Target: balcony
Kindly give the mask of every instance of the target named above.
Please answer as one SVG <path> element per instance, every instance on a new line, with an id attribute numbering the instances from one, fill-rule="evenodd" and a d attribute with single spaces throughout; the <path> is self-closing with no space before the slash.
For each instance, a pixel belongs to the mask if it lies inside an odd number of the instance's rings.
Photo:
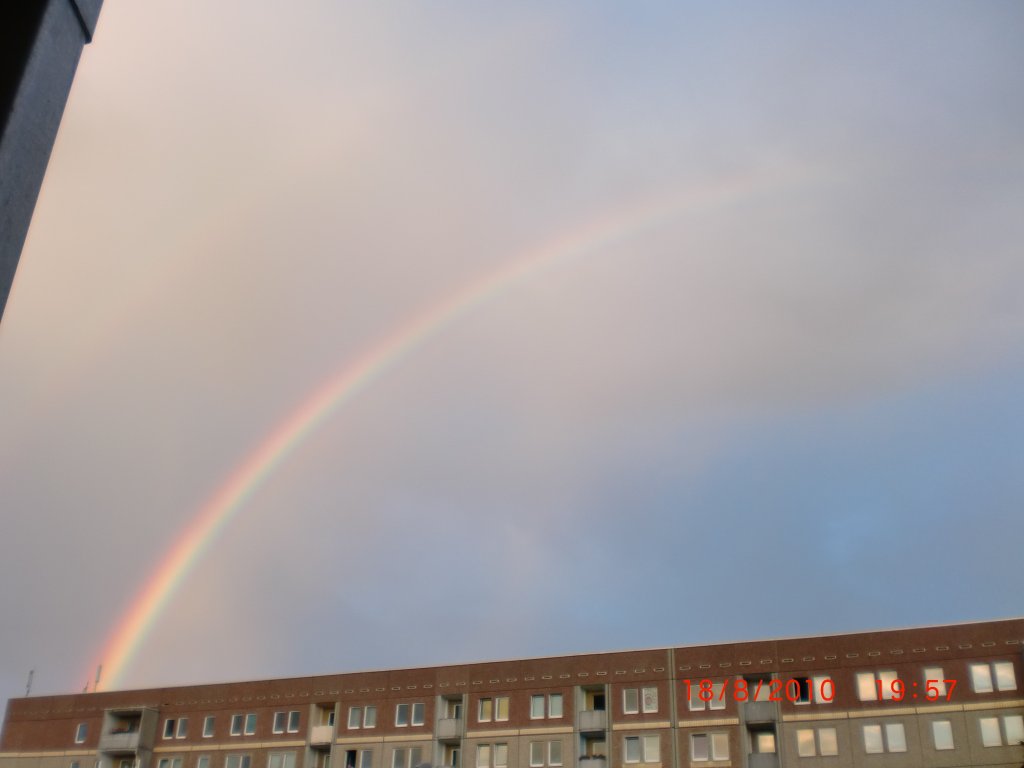
<path id="1" fill-rule="evenodd" d="M 779 768 L 780 764 L 777 753 L 752 753 L 748 755 L 748 768 Z"/>
<path id="2" fill-rule="evenodd" d="M 770 723 L 777 722 L 778 718 L 778 710 L 775 702 L 765 701 L 759 702 L 747 702 L 741 705 L 741 717 L 744 722 L 748 724 Z"/>
<path id="3" fill-rule="evenodd" d="M 603 756 L 581 756 L 579 759 L 579 768 L 607 768 L 607 759 Z"/>
<path id="4" fill-rule="evenodd" d="M 607 729 L 607 714 L 606 710 L 584 710 L 579 712 L 579 728 L 580 732 L 586 732 L 603 731 Z M 591 766 L 591 768 L 603 768 L 603 766 Z"/>
<path id="5" fill-rule="evenodd" d="M 100 752 L 113 753 L 121 753 L 134 752 L 139 748 L 141 736 L 140 732 L 137 728 L 133 730 L 120 730 L 106 731 L 100 736 L 98 748 Z"/>
<path id="6" fill-rule="evenodd" d="M 334 726 L 330 725 L 318 725 L 312 727 L 310 733 L 310 744 L 315 746 L 320 745 L 330 745 L 333 739 L 334 730 Z"/>
<path id="7" fill-rule="evenodd" d="M 436 732 L 436 738 L 439 740 L 456 740 L 461 738 L 462 732 L 462 718 L 444 718 L 438 720 Z"/>

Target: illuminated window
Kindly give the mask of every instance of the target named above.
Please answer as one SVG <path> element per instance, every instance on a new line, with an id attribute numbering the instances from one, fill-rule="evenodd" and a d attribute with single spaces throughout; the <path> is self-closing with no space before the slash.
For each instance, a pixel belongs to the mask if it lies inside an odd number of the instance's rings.
<path id="1" fill-rule="evenodd" d="M 876 672 L 861 672 L 856 675 L 858 696 L 861 701 L 879 701 L 879 691 L 881 691 L 881 700 L 891 700 L 895 696 L 892 687 L 894 681 L 898 679 L 895 671 L 889 670 L 884 670 Z"/>
<path id="2" fill-rule="evenodd" d="M 828 727 L 815 729 L 797 729 L 797 744 L 799 757 L 828 756 L 834 756 L 838 754 L 837 732 L 835 728 Z"/>
<path id="3" fill-rule="evenodd" d="M 951 750 L 955 748 L 951 723 L 949 720 L 937 720 L 932 722 L 932 729 L 934 745 L 936 750 Z"/>
<path id="4" fill-rule="evenodd" d="M 904 727 L 902 723 L 890 723 L 884 725 L 863 725 L 863 733 L 865 752 L 871 754 L 887 752 L 905 752 L 907 748 Z"/>
<path id="5" fill-rule="evenodd" d="M 1017 687 L 1013 663 L 1008 661 L 1003 662 L 983 663 L 974 663 L 969 665 L 973 690 L 978 693 L 989 693 L 995 690 L 1002 691 L 1016 690 Z"/>
<path id="6" fill-rule="evenodd" d="M 1024 715 L 1008 715 L 1000 718 L 996 717 L 987 717 L 979 718 L 979 724 L 981 732 L 983 746 L 988 747 L 1002 746 L 1004 743 L 1008 746 L 1015 746 L 1024 744 Z M 1002 730 L 1000 730 L 1000 720 L 1002 725 Z"/>

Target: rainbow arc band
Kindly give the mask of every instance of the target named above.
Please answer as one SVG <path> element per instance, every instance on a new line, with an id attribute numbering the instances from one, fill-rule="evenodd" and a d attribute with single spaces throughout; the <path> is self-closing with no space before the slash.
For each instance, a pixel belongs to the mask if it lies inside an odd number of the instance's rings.
<path id="1" fill-rule="evenodd" d="M 341 407 L 438 333 L 502 294 L 558 265 L 634 236 L 675 215 L 706 212 L 758 193 L 774 191 L 807 177 L 800 169 L 786 169 L 787 173 L 733 175 L 697 189 L 663 196 L 602 214 L 524 252 L 501 267 L 465 285 L 391 330 L 315 389 L 269 431 L 265 438 L 240 461 L 200 508 L 154 569 L 117 623 L 98 656 L 106 672 L 101 689 L 116 688 L 151 629 L 195 563 L 273 471 L 284 462 L 311 433 Z"/>

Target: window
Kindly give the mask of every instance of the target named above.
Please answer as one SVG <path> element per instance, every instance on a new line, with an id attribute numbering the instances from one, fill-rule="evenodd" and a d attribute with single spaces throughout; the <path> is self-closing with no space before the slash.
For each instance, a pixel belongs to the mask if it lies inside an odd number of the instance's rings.
<path id="1" fill-rule="evenodd" d="M 884 726 L 880 725 L 864 725 L 863 730 L 865 752 L 871 754 L 887 752 L 905 752 L 907 748 L 906 743 L 904 727 L 902 723 L 889 723 Z"/>
<path id="2" fill-rule="evenodd" d="M 508 748 L 507 743 L 498 743 L 494 744 L 477 744 L 476 763 L 477 768 L 506 768 L 508 764 Z"/>
<path id="3" fill-rule="evenodd" d="M 393 749 L 392 758 L 392 768 L 414 768 L 422 763 L 422 747 L 413 747 L 409 748 L 403 747 L 397 747 Z"/>
<path id="4" fill-rule="evenodd" d="M 180 739 L 186 738 L 187 734 L 188 726 L 188 718 L 179 718 L 178 720 L 175 738 Z"/>
<path id="5" fill-rule="evenodd" d="M 776 736 L 774 730 L 755 730 L 750 732 L 751 746 L 751 752 L 758 754 L 773 754 L 777 751 L 776 744 Z"/>
<path id="6" fill-rule="evenodd" d="M 1003 691 L 1016 690 L 1017 687 L 1013 663 L 1008 661 L 1003 662 L 983 663 L 974 663 L 969 665 L 973 689 L 978 693 L 988 693 L 994 690 Z"/>
<path id="7" fill-rule="evenodd" d="M 544 766 L 563 766 L 562 751 L 562 744 L 561 740 L 554 740 L 552 741 L 536 741 L 530 742 L 529 749 L 529 759 L 531 768 L 540 768 Z"/>
<path id="8" fill-rule="evenodd" d="M 658 689 L 655 687 L 645 687 L 641 689 L 642 709 L 643 713 L 656 713 L 658 710 Z"/>
<path id="9" fill-rule="evenodd" d="M 235 736 L 242 734 L 244 719 L 244 715 L 239 714 L 232 715 L 230 730 L 230 735 Z"/>
<path id="10" fill-rule="evenodd" d="M 771 684 L 771 675 L 756 675 L 754 676 L 745 676 L 744 680 L 746 684 L 750 701 L 757 702 L 769 701 L 771 693 L 770 682 Z"/>
<path id="11" fill-rule="evenodd" d="M 289 711 L 287 731 L 289 733 L 294 733 L 298 732 L 300 724 L 301 715 L 300 711 Z"/>
<path id="12" fill-rule="evenodd" d="M 203 738 L 210 738 L 214 736 L 215 730 L 215 717 L 211 715 L 204 718 L 203 733 Z"/>
<path id="13" fill-rule="evenodd" d="M 88 723 L 78 723 L 75 733 L 75 743 L 78 744 L 84 743 L 87 737 L 88 731 Z"/>
<path id="14" fill-rule="evenodd" d="M 395 724 L 396 727 L 405 727 L 409 725 L 410 705 L 406 703 L 396 705 Z"/>
<path id="15" fill-rule="evenodd" d="M 183 761 L 181 757 L 175 757 L 173 758 L 161 758 L 158 762 L 158 768 L 181 768 Z"/>
<path id="16" fill-rule="evenodd" d="M 560 692 L 546 695 L 542 694 L 535 694 L 531 696 L 530 709 L 530 719 L 555 718 L 561 718 L 563 715 L 563 696 Z"/>
<path id="17" fill-rule="evenodd" d="M 372 768 L 373 758 L 373 751 L 368 749 L 366 750 L 360 750 L 358 754 L 359 758 L 358 768 Z"/>
<path id="18" fill-rule="evenodd" d="M 349 708 L 348 721 L 348 729 L 370 728 L 374 728 L 376 724 L 376 706 L 370 706 L 362 707 L 358 706 L 353 706 Z"/>
<path id="19" fill-rule="evenodd" d="M 196 768 L 209 768 L 210 764 L 210 757 L 207 755 L 201 755 L 197 757 Z"/>
<path id="20" fill-rule="evenodd" d="M 412 704 L 411 724 L 414 726 L 422 726 L 425 721 L 425 704 L 422 702 Z"/>
<path id="21" fill-rule="evenodd" d="M 267 768 L 295 768 L 295 751 L 287 752 L 272 752 L 268 754 Z"/>
<path id="22" fill-rule="evenodd" d="M 711 684 L 710 693 L 710 700 L 706 701 L 701 698 L 702 689 L 700 686 L 700 681 L 691 681 L 689 708 L 692 711 L 708 709 L 715 710 L 724 709 L 726 705 L 725 686 L 726 682 L 715 682 Z M 707 687 L 705 686 L 703 694 L 704 698 L 708 698 Z"/>
<path id="23" fill-rule="evenodd" d="M 225 759 L 225 768 L 250 768 L 251 760 L 249 754 L 228 754 Z"/>
<path id="24" fill-rule="evenodd" d="M 790 690 L 786 692 L 787 697 L 792 697 L 795 704 L 809 704 L 811 701 L 811 679 L 806 677 L 801 677 L 792 679 L 786 683 Z M 796 689 L 793 692 L 794 685 Z"/>
<path id="25" fill-rule="evenodd" d="M 953 739 L 953 734 L 950 720 L 937 720 L 932 722 L 932 732 L 935 750 L 951 750 L 955 747 Z"/>
<path id="26" fill-rule="evenodd" d="M 530 719 L 540 719 L 545 717 L 545 695 L 532 695 L 531 698 Z"/>
<path id="27" fill-rule="evenodd" d="M 641 711 L 641 706 L 644 713 L 656 713 L 658 710 L 658 689 L 655 687 L 645 687 L 641 689 L 631 688 L 623 689 L 623 710 L 625 714 L 635 714 Z"/>
<path id="28" fill-rule="evenodd" d="M 627 688 L 623 690 L 623 710 L 625 714 L 635 714 L 639 712 L 639 703 L 638 690 L 635 688 Z"/>
<path id="29" fill-rule="evenodd" d="M 254 712 L 246 715 L 245 720 L 245 729 L 244 731 L 245 735 L 254 735 L 256 731 L 257 720 L 257 716 Z"/>
<path id="30" fill-rule="evenodd" d="M 69 764 L 69 768 L 80 768 L 80 765 L 79 761 L 71 761 Z"/>
<path id="31" fill-rule="evenodd" d="M 696 762 L 715 760 L 729 760 L 729 749 L 728 734 L 724 732 L 712 732 L 714 733 L 691 734 L 691 761 Z"/>
<path id="32" fill-rule="evenodd" d="M 933 695 L 937 698 L 946 698 L 946 686 L 943 668 L 939 667 L 927 667 L 923 669 L 924 680 L 922 689 L 928 697 Z"/>
<path id="33" fill-rule="evenodd" d="M 509 701 L 508 697 L 487 697 L 479 699 L 478 718 L 478 722 L 501 721 L 507 721 L 509 716 Z"/>
<path id="34" fill-rule="evenodd" d="M 994 717 L 984 717 L 979 719 L 983 746 L 988 747 L 1002 746 L 1004 743 L 1009 746 L 1014 746 L 1024 744 L 1024 715 L 1008 715 L 1000 718 Z M 1002 731 L 1000 731 L 1000 719 L 1002 723 Z"/>
<path id="35" fill-rule="evenodd" d="M 837 733 L 835 728 L 828 727 L 815 729 L 797 729 L 797 745 L 798 755 L 802 757 L 825 756 L 834 756 L 838 754 Z"/>
<path id="36" fill-rule="evenodd" d="M 172 717 L 165 720 L 163 732 L 163 739 L 169 739 L 174 737 L 176 721 Z"/>
<path id="37" fill-rule="evenodd" d="M 274 712 L 272 732 L 276 734 L 284 733 L 287 721 L 287 712 Z"/>
<path id="38" fill-rule="evenodd" d="M 896 672 L 889 670 L 874 672 L 864 672 L 856 673 L 858 696 L 861 701 L 879 701 L 879 691 L 881 691 L 881 700 L 891 700 L 894 695 L 892 684 L 897 678 Z"/>

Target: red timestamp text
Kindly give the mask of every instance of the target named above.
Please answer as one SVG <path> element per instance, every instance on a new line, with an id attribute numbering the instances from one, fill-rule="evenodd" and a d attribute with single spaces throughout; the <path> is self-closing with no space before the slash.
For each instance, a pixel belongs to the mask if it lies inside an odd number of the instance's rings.
<path id="1" fill-rule="evenodd" d="M 728 698 L 736 702 L 757 701 L 771 701 L 809 702 L 812 697 L 819 702 L 830 702 L 834 699 L 836 689 L 834 681 L 830 678 L 806 679 L 791 678 L 787 680 L 773 679 L 750 681 L 740 678 L 715 682 L 709 679 L 691 680 L 686 678 L 681 681 L 686 691 L 686 697 L 692 701 L 697 700 L 707 703 L 715 701 L 723 702 Z"/>
<path id="2" fill-rule="evenodd" d="M 728 678 L 720 681 L 682 679 L 687 699 L 707 703 L 715 702 L 724 703 L 728 698 L 736 702 L 759 701 L 779 702 L 784 701 L 801 704 L 818 703 L 830 703 L 835 699 L 837 687 L 833 679 L 825 677 L 809 678 L 771 679 L 752 681 Z M 893 701 L 900 702 L 905 700 L 950 701 L 957 683 L 956 679 L 926 680 L 923 688 L 916 682 L 909 682 L 898 679 L 875 679 L 876 691 L 866 696 L 866 691 L 860 690 L 860 700 Z"/>

